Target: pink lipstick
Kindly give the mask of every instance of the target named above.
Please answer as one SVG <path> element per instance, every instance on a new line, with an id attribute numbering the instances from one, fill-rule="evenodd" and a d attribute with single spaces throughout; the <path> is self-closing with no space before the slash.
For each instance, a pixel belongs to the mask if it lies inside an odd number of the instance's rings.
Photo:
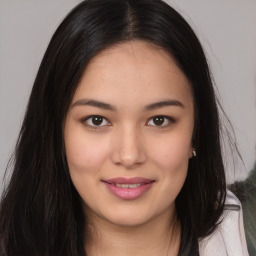
<path id="1" fill-rule="evenodd" d="M 154 180 L 146 179 L 147 178 L 136 177 L 130 178 L 119 177 L 115 178 L 106 180 L 102 180 L 110 191 L 112 193 L 116 196 L 122 199 L 128 200 L 132 200 L 137 198 L 144 194 L 146 191 L 150 189 L 153 184 Z"/>

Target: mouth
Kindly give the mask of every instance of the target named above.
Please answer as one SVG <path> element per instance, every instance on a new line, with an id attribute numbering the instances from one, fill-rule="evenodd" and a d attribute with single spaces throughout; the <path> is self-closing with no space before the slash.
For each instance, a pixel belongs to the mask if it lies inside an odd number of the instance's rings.
<path id="1" fill-rule="evenodd" d="M 155 181 L 156 180 L 147 179 L 139 177 L 129 178 L 118 177 L 118 178 L 111 179 L 107 180 L 103 180 L 101 181 L 105 184 L 109 191 L 117 197 L 123 199 L 127 200 L 131 200 L 136 199 L 141 196 L 149 190 L 152 186 Z"/>
<path id="2" fill-rule="evenodd" d="M 141 186 L 145 184 L 139 183 L 137 184 L 112 184 L 114 185 L 121 188 L 128 188 L 133 189 Z"/>

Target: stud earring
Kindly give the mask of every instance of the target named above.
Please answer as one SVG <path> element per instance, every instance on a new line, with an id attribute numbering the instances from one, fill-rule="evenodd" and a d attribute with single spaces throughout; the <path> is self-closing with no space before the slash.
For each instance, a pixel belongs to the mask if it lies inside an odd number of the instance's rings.
<path id="1" fill-rule="evenodd" d="M 196 157 L 197 155 L 196 150 L 193 150 L 192 155 L 193 153 L 193 157 Z"/>

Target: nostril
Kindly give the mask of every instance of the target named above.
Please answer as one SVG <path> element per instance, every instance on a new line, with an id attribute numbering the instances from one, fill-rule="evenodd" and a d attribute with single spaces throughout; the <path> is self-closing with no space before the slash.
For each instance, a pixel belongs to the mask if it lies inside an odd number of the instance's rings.
<path id="1" fill-rule="evenodd" d="M 123 133 L 122 136 L 118 137 L 118 140 L 115 136 L 115 141 L 113 141 L 113 145 L 114 145 L 112 153 L 112 160 L 115 165 L 121 166 L 121 165 L 127 168 L 133 168 L 138 166 L 144 163 L 146 159 L 146 155 L 142 144 L 137 135 L 134 135 L 134 132 L 126 132 L 128 133 Z"/>

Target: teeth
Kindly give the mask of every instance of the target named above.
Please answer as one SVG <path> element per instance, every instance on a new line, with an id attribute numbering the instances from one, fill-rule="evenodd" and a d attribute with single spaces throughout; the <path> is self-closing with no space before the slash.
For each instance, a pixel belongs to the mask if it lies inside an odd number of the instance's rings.
<path id="1" fill-rule="evenodd" d="M 115 184 L 115 186 L 122 188 L 136 188 L 142 185 L 143 184 L 139 183 L 137 184 Z"/>

